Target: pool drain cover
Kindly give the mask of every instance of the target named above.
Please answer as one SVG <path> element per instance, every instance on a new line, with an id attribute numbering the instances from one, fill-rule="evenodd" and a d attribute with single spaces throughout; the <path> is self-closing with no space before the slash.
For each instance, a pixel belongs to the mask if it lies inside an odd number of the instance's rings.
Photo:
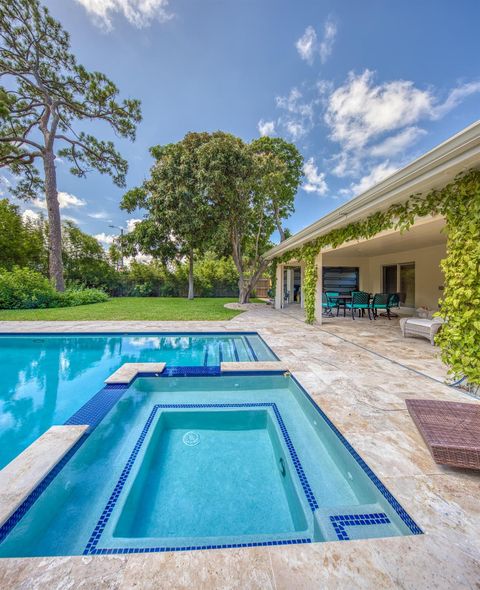
<path id="1" fill-rule="evenodd" d="M 183 441 L 185 445 L 190 446 L 196 446 L 200 441 L 200 437 L 198 433 L 191 431 L 188 432 L 183 435 Z"/>

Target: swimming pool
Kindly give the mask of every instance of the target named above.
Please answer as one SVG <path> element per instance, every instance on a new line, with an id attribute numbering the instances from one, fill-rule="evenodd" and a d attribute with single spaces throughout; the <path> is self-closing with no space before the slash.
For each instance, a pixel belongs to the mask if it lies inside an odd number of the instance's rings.
<path id="1" fill-rule="evenodd" d="M 90 555 L 319 542 L 418 534 L 421 530 L 309 396 L 289 374 L 260 374 L 205 377 L 139 377 L 129 386 L 42 493 L 35 495 L 23 517 L 3 531 L 5 538 L 0 547 L 0 556 Z"/>
<path id="2" fill-rule="evenodd" d="M 181 333 L 173 334 L 64 334 L 0 335 L 0 367 L 1 375 L 0 398 L 0 468 L 2 468 L 52 425 L 63 423 L 102 387 L 104 380 L 125 362 L 166 362 L 168 366 L 217 366 L 222 361 L 235 361 L 276 360 L 275 355 L 256 333 L 246 333 L 204 334 Z"/>

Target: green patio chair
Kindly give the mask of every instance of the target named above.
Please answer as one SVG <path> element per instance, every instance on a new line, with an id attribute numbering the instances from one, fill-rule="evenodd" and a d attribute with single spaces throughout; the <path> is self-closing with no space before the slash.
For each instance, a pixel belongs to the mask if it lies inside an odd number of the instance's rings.
<path id="1" fill-rule="evenodd" d="M 391 293 L 389 297 L 387 314 L 390 313 L 390 317 L 398 317 L 398 314 L 389 311 L 393 308 L 399 308 L 400 306 L 400 294 L 398 293 Z"/>
<path id="2" fill-rule="evenodd" d="M 352 319 L 355 319 L 355 310 L 359 310 L 359 314 L 367 310 L 369 318 L 371 321 L 370 300 L 370 294 L 366 292 L 358 291 L 352 291 L 352 301 L 347 303 L 346 304 L 347 309 L 350 309 L 352 314 Z"/>
<path id="3" fill-rule="evenodd" d="M 388 319 L 391 319 L 389 302 L 390 300 L 391 294 L 383 293 L 376 293 L 373 298 L 371 305 L 371 311 L 372 309 L 374 319 L 377 319 L 379 310 L 385 310 Z"/>

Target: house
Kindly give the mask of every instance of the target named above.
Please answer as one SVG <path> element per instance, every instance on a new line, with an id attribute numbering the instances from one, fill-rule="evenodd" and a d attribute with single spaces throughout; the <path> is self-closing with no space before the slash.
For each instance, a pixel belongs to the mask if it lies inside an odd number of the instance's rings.
<path id="1" fill-rule="evenodd" d="M 447 225 L 444 211 L 450 197 L 448 187 L 460 174 L 480 168 L 480 122 L 479 120 L 419 158 L 268 251 L 265 257 L 277 262 L 276 275 L 275 308 L 279 309 L 296 301 L 301 307 L 305 306 L 309 291 L 305 287 L 305 278 L 309 262 L 315 265 L 315 316 L 317 323 L 322 321 L 321 306 L 323 290 L 344 293 L 359 290 L 375 293 L 400 293 L 401 312 L 411 314 L 420 306 L 436 310 L 444 291 L 445 280 L 439 263 L 447 256 Z M 342 233 L 355 236 L 360 229 L 369 236 L 352 239 L 341 239 Z M 408 229 L 401 231 L 397 222 L 402 220 Z M 478 229 L 480 219 L 472 219 Z M 377 233 L 374 229 L 376 222 L 380 229 Z M 318 246 L 312 250 L 307 247 L 313 244 Z M 410 221 L 404 221 L 410 214 Z"/>

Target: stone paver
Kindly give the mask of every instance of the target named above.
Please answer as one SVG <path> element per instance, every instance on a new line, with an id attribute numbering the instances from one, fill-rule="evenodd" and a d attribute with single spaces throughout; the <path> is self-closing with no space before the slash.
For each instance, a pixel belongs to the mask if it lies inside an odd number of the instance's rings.
<path id="1" fill-rule="evenodd" d="M 48 430 L 5 467 L 0 472 L 0 526 L 6 521 L 32 491 L 57 464 L 81 437 L 88 428 L 88 425 L 63 426 L 53 426 Z"/>
<path id="2" fill-rule="evenodd" d="M 277 589 L 360 588 L 451 589 L 480 588 L 480 474 L 435 465 L 406 410 L 404 400 L 413 397 L 459 401 L 473 401 L 468 396 L 444 384 L 446 370 L 438 357 L 438 351 L 426 341 L 402 338 L 397 322 L 380 319 L 375 322 L 336 318 L 324 322 L 323 326 L 308 326 L 301 321 L 299 310 L 275 311 L 263 305 L 259 305 L 227 322 L 0 322 L 0 331 L 97 331 L 124 332 L 147 331 L 258 331 L 272 349 L 351 442 L 426 533 L 422 535 L 357 541 L 318 543 L 309 545 L 160 554 L 82 557 L 53 557 L 34 559 L 5 559 L 0 561 L 0 588 L 57 588 L 72 587 L 97 588 L 273 588 Z"/>

